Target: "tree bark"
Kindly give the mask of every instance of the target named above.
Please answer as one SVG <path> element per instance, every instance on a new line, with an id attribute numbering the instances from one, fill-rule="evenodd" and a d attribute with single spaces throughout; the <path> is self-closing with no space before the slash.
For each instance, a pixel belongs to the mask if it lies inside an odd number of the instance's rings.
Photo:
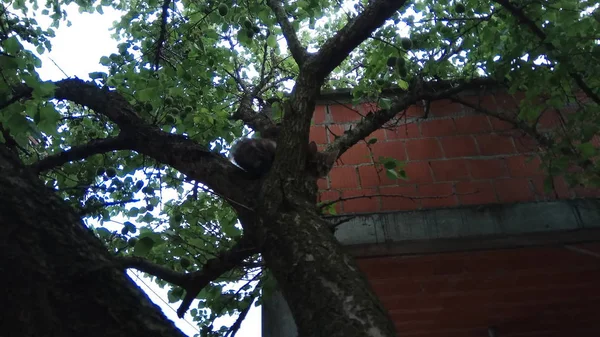
<path id="1" fill-rule="evenodd" d="M 112 263 L 111 257 L 103 245 L 64 202 L 58 198 L 2 144 L 0 145 L 0 223 L 2 230 L 0 237 L 0 288 L 3 310 L 0 320 L 0 336 L 36 337 L 47 336 L 75 337 L 88 336 L 154 336 L 159 337 L 184 336 L 128 277 Z"/>

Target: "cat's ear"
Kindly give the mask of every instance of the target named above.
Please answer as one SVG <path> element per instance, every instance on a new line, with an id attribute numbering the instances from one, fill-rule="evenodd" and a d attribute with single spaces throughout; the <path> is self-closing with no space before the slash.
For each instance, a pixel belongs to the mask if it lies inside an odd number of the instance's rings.
<path id="1" fill-rule="evenodd" d="M 337 159 L 339 152 L 339 150 L 337 150 L 333 152 L 329 152 L 325 154 L 324 163 L 327 169 L 327 173 L 329 172 L 335 163 Z"/>
<path id="2" fill-rule="evenodd" d="M 312 140 L 309 144 L 309 152 L 307 153 L 312 154 L 316 154 L 318 151 L 316 143 L 313 141 Z"/>

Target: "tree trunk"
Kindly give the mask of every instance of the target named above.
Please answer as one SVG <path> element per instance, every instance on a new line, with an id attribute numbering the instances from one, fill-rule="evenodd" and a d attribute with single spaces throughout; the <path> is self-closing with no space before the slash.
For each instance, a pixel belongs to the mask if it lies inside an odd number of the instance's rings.
<path id="1" fill-rule="evenodd" d="M 288 203 L 289 194 L 277 198 L 283 200 L 278 212 L 268 208 L 276 206 L 270 203 L 259 218 L 257 240 L 261 241 L 261 250 L 267 267 L 272 271 L 293 315 L 300 337 L 392 337 L 397 336 L 392 320 L 380 301 L 373 292 L 366 278 L 358 268 L 353 258 L 345 253 L 326 222 L 317 213 L 314 206 L 307 202 L 298 202 L 302 196 L 296 195 L 293 203 Z"/>
<path id="2" fill-rule="evenodd" d="M 0 237 L 0 288 L 3 311 L 0 320 L 0 336 L 38 337 L 55 336 L 67 337 L 98 336 L 155 336 L 159 337 L 184 336 L 122 271 L 112 266 L 107 250 L 82 223 L 72 210 L 68 207 L 34 175 L 23 167 L 22 163 L 0 143 L 0 223 L 2 230 Z"/>

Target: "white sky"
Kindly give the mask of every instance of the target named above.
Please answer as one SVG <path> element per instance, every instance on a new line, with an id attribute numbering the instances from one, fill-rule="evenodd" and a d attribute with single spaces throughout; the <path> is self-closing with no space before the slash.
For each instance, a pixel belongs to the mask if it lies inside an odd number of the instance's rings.
<path id="1" fill-rule="evenodd" d="M 78 13 L 77 5 L 66 6 L 69 20 L 73 23 L 71 27 L 67 27 L 63 22 L 60 28 L 56 30 L 56 37 L 52 39 L 52 52 L 41 55 L 43 66 L 38 71 L 43 80 L 59 80 L 65 78 L 65 74 L 69 77 L 77 77 L 89 81 L 88 73 L 96 71 L 101 71 L 106 69 L 98 63 L 101 56 L 107 56 L 117 51 L 117 41 L 112 39 L 110 29 L 113 21 L 117 20 L 120 16 L 117 11 L 104 7 L 104 15 L 84 13 Z M 148 295 L 153 302 L 159 306 L 168 318 L 175 322 L 176 326 L 189 336 L 194 336 L 198 330 L 189 313 L 181 320 L 175 314 L 180 302 L 169 304 L 167 298 L 167 288 L 162 289 L 149 279 L 138 277 L 136 273 L 129 270 L 129 274 Z M 237 337 L 261 337 L 261 308 L 253 306 L 237 333 Z M 229 326 L 233 323 L 233 319 L 224 318 L 219 320 L 213 325 L 217 329 L 221 324 Z M 47 20 L 39 16 L 35 18 L 45 27 Z M 120 230 L 121 226 L 118 226 L 109 230 Z M 196 300 L 189 309 L 196 307 Z"/>

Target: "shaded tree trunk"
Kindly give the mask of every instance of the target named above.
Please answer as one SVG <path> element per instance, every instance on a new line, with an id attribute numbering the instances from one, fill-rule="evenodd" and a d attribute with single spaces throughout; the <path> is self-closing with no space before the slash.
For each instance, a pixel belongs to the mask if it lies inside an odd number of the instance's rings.
<path id="1" fill-rule="evenodd" d="M 0 225 L 2 229 L 0 236 L 0 288 L 3 311 L 0 320 L 0 336 L 38 337 L 47 336 L 75 337 L 88 336 L 155 336 L 159 337 L 184 336 L 122 271 L 113 266 L 107 250 L 75 214 L 72 209 L 67 206 L 34 175 L 22 167 L 21 162 L 0 143 Z"/>

